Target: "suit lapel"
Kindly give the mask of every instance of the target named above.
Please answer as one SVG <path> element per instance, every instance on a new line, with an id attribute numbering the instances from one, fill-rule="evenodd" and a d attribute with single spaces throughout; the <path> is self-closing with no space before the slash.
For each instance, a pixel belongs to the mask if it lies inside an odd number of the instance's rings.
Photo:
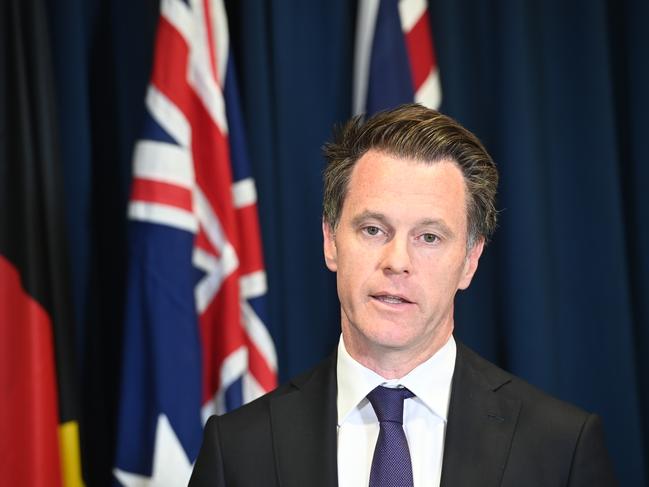
<path id="1" fill-rule="evenodd" d="M 502 397 L 497 392 L 500 387 L 511 380 L 511 376 L 480 358 L 458 342 L 458 352 L 453 380 L 443 460 L 441 487 L 459 487 L 479 485 L 483 487 L 495 487 L 501 484 L 502 476 L 507 460 L 510 446 L 520 410 L 520 401 Z"/>
<path id="2" fill-rule="evenodd" d="M 273 435 L 279 481 L 280 487 L 302 487 L 306 485 L 316 487 L 337 487 L 336 424 L 336 391 L 335 356 L 305 378 L 294 381 L 295 391 L 275 398 L 270 402 L 272 430 L 282 433 Z"/>

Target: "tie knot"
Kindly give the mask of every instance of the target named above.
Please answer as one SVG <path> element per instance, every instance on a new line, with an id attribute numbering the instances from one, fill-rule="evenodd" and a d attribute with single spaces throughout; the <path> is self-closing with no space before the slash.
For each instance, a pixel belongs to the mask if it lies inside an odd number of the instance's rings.
<path id="1" fill-rule="evenodd" d="M 405 388 L 391 388 L 378 386 L 366 396 L 372 405 L 379 422 L 389 421 L 403 424 L 403 404 L 404 400 L 414 396 L 412 392 Z"/>

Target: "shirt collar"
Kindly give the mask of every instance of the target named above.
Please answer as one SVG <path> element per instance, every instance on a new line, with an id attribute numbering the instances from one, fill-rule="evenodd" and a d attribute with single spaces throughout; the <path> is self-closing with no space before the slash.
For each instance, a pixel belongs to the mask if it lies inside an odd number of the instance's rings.
<path id="1" fill-rule="evenodd" d="M 401 379 L 388 380 L 362 365 L 349 355 L 346 349 L 341 335 L 338 346 L 337 363 L 337 380 L 338 388 L 337 401 L 338 425 L 342 424 L 354 408 L 358 407 L 370 391 L 379 385 L 394 386 L 403 386 L 409 389 L 432 412 L 443 420 L 447 420 L 451 383 L 455 365 L 456 351 L 456 344 L 452 336 L 442 348 L 430 358 L 418 366 Z"/>

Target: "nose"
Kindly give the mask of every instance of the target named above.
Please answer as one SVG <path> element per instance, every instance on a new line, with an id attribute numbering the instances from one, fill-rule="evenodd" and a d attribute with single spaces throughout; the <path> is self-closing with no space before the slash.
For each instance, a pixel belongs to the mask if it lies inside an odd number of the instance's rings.
<path id="1" fill-rule="evenodd" d="M 384 272 L 395 274 L 410 274 L 412 270 L 412 263 L 407 238 L 400 238 L 394 237 L 385 244 L 382 259 L 382 268 Z"/>

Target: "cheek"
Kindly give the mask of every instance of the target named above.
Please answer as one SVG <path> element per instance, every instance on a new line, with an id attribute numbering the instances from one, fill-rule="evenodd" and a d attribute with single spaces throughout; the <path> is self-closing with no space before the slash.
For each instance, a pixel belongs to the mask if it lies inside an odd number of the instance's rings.
<path id="1" fill-rule="evenodd" d="M 362 279 L 361 275 L 363 271 L 361 267 L 355 259 L 345 258 L 339 255 L 337 275 L 339 286 L 348 291 L 348 293 L 356 289 Z"/>
<path id="2" fill-rule="evenodd" d="M 337 292 L 341 307 L 345 314 L 351 318 L 352 315 L 355 315 L 358 310 L 358 305 L 360 304 L 361 286 L 348 274 L 342 273 L 339 269 L 337 281 Z"/>
<path id="3" fill-rule="evenodd" d="M 345 246 L 338 246 L 337 261 L 339 271 L 344 271 L 346 275 L 359 274 L 363 274 L 368 269 L 372 267 L 372 263 L 375 259 L 373 255 L 372 249 L 360 244 L 352 238 L 345 240 Z"/>
<path id="4" fill-rule="evenodd" d="M 465 269 L 464 259 L 451 259 L 447 260 L 441 259 L 427 259 L 426 262 L 416 262 L 416 267 L 422 271 L 421 278 L 418 280 L 423 292 L 430 296 L 437 296 L 442 299 L 449 294 L 452 298 L 457 290 L 463 278 Z"/>
<path id="5" fill-rule="evenodd" d="M 366 254 L 345 252 L 338 254 L 338 262 L 337 283 L 339 296 L 341 301 L 359 299 L 367 289 L 369 280 L 370 282 L 373 275 L 371 262 Z"/>

